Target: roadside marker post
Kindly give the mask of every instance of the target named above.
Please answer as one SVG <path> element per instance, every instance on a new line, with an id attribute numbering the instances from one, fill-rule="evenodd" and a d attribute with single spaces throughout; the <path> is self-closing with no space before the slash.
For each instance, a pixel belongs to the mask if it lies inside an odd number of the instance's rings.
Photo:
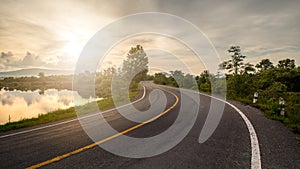
<path id="1" fill-rule="evenodd" d="M 283 98 L 281 97 L 280 96 L 279 103 L 281 109 L 280 114 L 282 116 L 286 115 L 285 114 L 285 102 Z"/>
<path id="2" fill-rule="evenodd" d="M 255 92 L 254 95 L 253 103 L 256 103 L 258 99 L 258 92 Z"/>

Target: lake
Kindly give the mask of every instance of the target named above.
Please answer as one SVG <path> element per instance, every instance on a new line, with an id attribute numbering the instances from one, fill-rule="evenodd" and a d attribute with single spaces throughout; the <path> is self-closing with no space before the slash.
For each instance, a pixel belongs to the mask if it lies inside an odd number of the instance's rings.
<path id="1" fill-rule="evenodd" d="M 77 92 L 69 90 L 65 90 L 49 89 L 42 91 L 43 90 L 29 91 L 21 91 L 19 90 L 9 91 L 2 88 L 0 91 L 0 124 L 4 124 L 8 122 L 10 117 L 10 122 L 17 121 L 26 118 L 38 117 L 39 114 L 44 114 L 56 110 L 61 109 L 65 109 L 74 106 L 74 97 L 76 96 L 77 100 L 76 101 L 76 105 L 82 105 L 95 100 L 100 100 L 100 98 L 94 99 L 96 98 L 85 99 L 79 96 Z"/>

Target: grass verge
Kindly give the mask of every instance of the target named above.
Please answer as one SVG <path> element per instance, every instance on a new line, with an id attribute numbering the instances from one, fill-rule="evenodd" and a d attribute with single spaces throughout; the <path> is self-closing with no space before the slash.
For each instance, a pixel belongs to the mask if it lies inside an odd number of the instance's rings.
<path id="1" fill-rule="evenodd" d="M 285 116 L 281 116 L 280 113 L 280 108 L 278 104 L 275 104 L 279 101 L 277 100 L 274 101 L 271 99 L 272 102 L 268 101 L 264 101 L 264 102 L 260 101 L 256 104 L 253 104 L 252 100 L 248 98 L 239 98 L 235 97 L 233 98 L 229 97 L 229 99 L 237 101 L 253 107 L 255 107 L 263 111 L 265 116 L 266 117 L 270 119 L 282 122 L 285 126 L 286 126 L 293 132 L 299 135 L 300 133 L 300 102 L 299 104 L 300 92 L 299 94 L 291 92 L 287 92 L 285 97 L 287 98 L 286 111 Z M 161 84 L 166 86 L 177 87 L 171 84 Z M 207 94 L 210 94 L 210 92 L 205 92 L 200 90 L 200 92 L 203 92 Z"/>
<path id="2" fill-rule="evenodd" d="M 265 116 L 266 117 L 270 119 L 278 121 L 282 123 L 290 129 L 291 129 L 291 131 L 297 134 L 300 134 L 300 117 L 299 113 L 292 113 L 286 112 L 285 116 L 283 116 L 279 115 L 280 111 L 280 108 L 276 107 L 276 105 L 261 103 L 253 104 L 251 100 L 242 98 L 238 98 L 236 99 L 232 99 L 240 102 L 257 108 L 263 111 Z"/>

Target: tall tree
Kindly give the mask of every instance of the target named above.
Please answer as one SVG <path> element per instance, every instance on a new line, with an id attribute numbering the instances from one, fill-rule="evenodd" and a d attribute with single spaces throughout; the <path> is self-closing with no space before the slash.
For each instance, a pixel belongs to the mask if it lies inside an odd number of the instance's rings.
<path id="1" fill-rule="evenodd" d="M 243 60 L 246 56 L 242 55 L 241 52 L 240 46 L 231 46 L 228 51 L 231 55 L 231 59 L 222 63 L 219 65 L 220 69 L 226 69 L 230 72 L 233 72 L 234 75 L 236 75 L 243 72 L 244 71 L 243 68 L 244 65 Z"/>
<path id="2" fill-rule="evenodd" d="M 143 80 L 147 77 L 148 67 L 148 58 L 141 45 L 137 45 L 136 47 L 132 47 L 128 52 L 126 60 L 123 61 L 122 72 L 122 74 L 126 79 L 131 78 L 134 76 L 133 81 L 138 82 Z"/>
<path id="3" fill-rule="evenodd" d="M 131 49 L 129 50 L 125 60 L 124 59 L 120 74 L 122 76 L 120 76 L 122 80 L 130 83 L 130 87 L 128 87 L 132 90 L 136 90 L 138 88 L 138 84 L 139 82 L 147 79 L 148 65 L 148 58 L 142 46 L 140 45 L 136 45 L 135 47 L 131 47 Z M 128 83 L 124 83 L 124 85 L 126 84 Z"/>

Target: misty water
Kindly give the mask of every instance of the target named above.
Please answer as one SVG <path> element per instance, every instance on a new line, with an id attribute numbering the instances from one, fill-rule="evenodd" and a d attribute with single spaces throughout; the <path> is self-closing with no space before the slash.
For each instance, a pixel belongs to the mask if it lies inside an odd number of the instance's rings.
<path id="1" fill-rule="evenodd" d="M 18 90 L 10 91 L 4 89 L 0 89 L 0 124 L 4 124 L 9 122 L 9 117 L 11 122 L 20 120 L 26 118 L 38 117 L 39 114 L 44 114 L 56 110 L 61 109 L 65 109 L 74 106 L 74 98 L 76 95 L 76 105 L 82 105 L 87 103 L 91 101 L 99 100 L 100 99 L 92 99 L 94 98 L 86 99 L 82 98 L 77 92 L 69 90 L 65 90 L 49 89 L 42 91 L 43 90 L 29 91 L 22 91 Z"/>

